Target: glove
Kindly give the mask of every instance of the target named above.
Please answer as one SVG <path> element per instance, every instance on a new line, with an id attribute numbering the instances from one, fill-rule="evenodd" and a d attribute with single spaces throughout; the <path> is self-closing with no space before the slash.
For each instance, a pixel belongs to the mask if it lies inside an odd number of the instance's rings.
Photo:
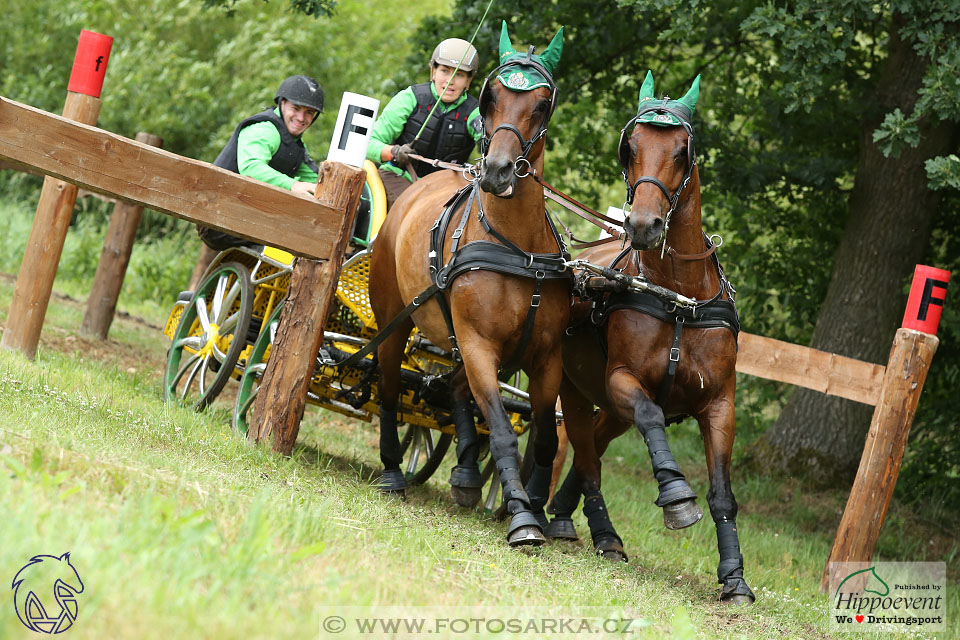
<path id="1" fill-rule="evenodd" d="M 394 145 L 391 152 L 392 160 L 393 163 L 399 166 L 407 166 L 411 161 L 410 154 L 417 153 L 411 144 L 405 144 L 403 145 Z"/>

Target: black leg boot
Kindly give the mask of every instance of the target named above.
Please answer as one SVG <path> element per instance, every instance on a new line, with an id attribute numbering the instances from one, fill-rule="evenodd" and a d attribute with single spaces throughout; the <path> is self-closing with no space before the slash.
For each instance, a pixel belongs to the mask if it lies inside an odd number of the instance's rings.
<path id="1" fill-rule="evenodd" d="M 453 414 L 457 438 L 456 450 L 458 463 L 452 470 L 449 482 L 451 486 L 451 496 L 458 505 L 465 507 L 473 507 L 478 503 L 481 497 L 483 483 L 477 460 L 479 453 L 480 443 L 469 402 L 459 402 L 455 405 Z"/>
<path id="2" fill-rule="evenodd" d="M 579 537 L 572 521 L 572 515 L 579 505 L 581 494 L 580 481 L 574 468 L 571 467 L 559 489 L 555 493 L 546 511 L 555 516 L 548 525 L 544 533 L 550 539 L 577 540 Z"/>
<path id="3" fill-rule="evenodd" d="M 696 495 L 687 482 L 670 450 L 663 426 L 652 426 L 641 432 L 651 457 L 653 471 L 659 485 L 659 495 L 655 504 L 663 509 L 664 522 L 667 529 L 681 529 L 697 523 L 704 514 L 696 502 Z"/>
<path id="4" fill-rule="evenodd" d="M 388 410 L 380 406 L 380 455 L 384 468 L 377 486 L 382 492 L 404 498 L 407 482 L 401 470 L 402 458 L 401 446 L 397 429 L 397 418 L 395 410 Z"/>
<path id="5" fill-rule="evenodd" d="M 595 549 L 597 554 L 609 560 L 627 562 L 628 558 L 624 551 L 621 539 L 616 532 L 610 520 L 603 496 L 599 490 L 584 495 L 584 502 L 583 511 L 588 520 Z"/>

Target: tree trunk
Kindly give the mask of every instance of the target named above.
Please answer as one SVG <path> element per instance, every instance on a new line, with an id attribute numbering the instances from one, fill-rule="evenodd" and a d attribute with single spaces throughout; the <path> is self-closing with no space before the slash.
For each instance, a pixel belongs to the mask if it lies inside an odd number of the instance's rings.
<path id="1" fill-rule="evenodd" d="M 860 154 L 846 228 L 836 253 L 832 278 L 813 334 L 811 347 L 883 365 L 905 306 L 904 284 L 925 252 L 940 201 L 939 193 L 929 190 L 924 164 L 927 159 L 951 152 L 956 142 L 958 127 L 952 122 L 924 128 L 919 146 L 905 149 L 898 157 L 885 157 L 871 138 L 886 113 L 898 107 L 907 115 L 912 111 L 928 60 L 917 56 L 911 45 L 898 37 L 899 20 L 895 19 L 890 41 L 889 55 L 873 95 L 865 98 L 859 145 Z M 851 481 L 859 463 L 872 411 L 870 406 L 797 388 L 776 422 L 754 446 L 754 457 L 766 467 L 797 474 L 822 485 Z"/>

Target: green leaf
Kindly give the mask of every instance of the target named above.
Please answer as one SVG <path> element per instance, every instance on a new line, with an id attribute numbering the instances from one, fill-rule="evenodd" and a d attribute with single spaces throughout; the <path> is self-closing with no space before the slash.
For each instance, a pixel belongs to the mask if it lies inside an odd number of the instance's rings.
<path id="1" fill-rule="evenodd" d="M 945 189 L 949 189 L 960 190 L 960 158 L 956 155 L 952 154 L 935 158 L 926 161 L 925 166 L 927 176 L 930 181 L 930 188 L 934 190 Z"/>

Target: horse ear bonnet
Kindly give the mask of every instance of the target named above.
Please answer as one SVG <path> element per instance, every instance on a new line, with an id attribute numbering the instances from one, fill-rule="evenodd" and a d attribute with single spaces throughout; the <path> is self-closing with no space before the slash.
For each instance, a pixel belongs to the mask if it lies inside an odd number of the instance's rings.
<path id="1" fill-rule="evenodd" d="M 649 109 L 656 99 L 654 95 L 654 79 L 649 69 L 639 92 L 638 114 L 622 130 L 617 152 L 620 165 L 626 168 L 630 160 L 629 140 L 635 125 L 639 123 L 652 124 L 658 126 L 683 126 L 692 133 L 691 119 L 695 110 L 699 95 L 700 74 L 695 78 L 690 88 L 683 98 L 678 100 L 662 99 L 662 106 L 667 107 L 686 116 L 686 123 L 675 115 L 671 113 Z M 688 157 L 692 160 L 694 156 L 693 138 L 691 134 L 688 143 Z"/>

